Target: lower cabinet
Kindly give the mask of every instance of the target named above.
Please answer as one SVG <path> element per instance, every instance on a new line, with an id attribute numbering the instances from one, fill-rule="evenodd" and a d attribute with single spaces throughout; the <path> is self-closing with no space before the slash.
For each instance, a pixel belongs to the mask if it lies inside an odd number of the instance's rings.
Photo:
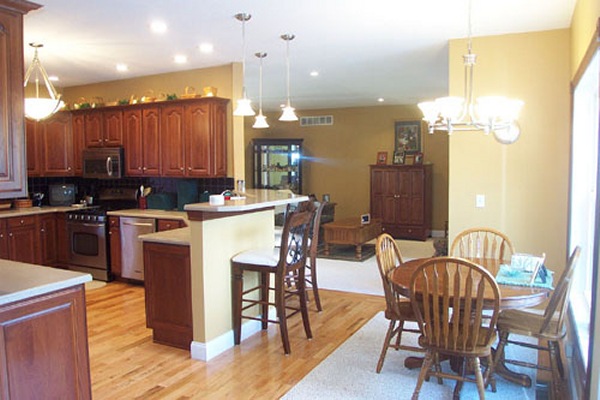
<path id="1" fill-rule="evenodd" d="M 120 218 L 117 216 L 109 216 L 109 235 L 110 261 L 111 273 L 114 279 L 116 277 L 121 277 L 121 273 L 122 269 L 121 264 L 121 245 L 120 222 Z"/>
<path id="2" fill-rule="evenodd" d="M 0 387 L 0 398 L 13 399 L 91 399 L 91 386 L 86 321 L 84 286 L 80 285 L 74 287 L 57 291 L 36 297 L 0 306 L 0 346 L 3 350 L 0 355 Z"/>
<path id="3" fill-rule="evenodd" d="M 190 250 L 189 246 L 157 243 L 144 242 L 143 246 L 144 252 L 145 295 L 147 326 L 153 330 L 153 338 L 154 342 L 168 345 L 189 350 L 193 337 L 191 291 Z"/>
<path id="4" fill-rule="evenodd" d="M 0 218 L 0 258 L 27 263 L 55 266 L 63 262 L 60 258 L 65 257 L 63 247 L 69 244 L 66 239 L 66 226 L 60 218 L 65 214 L 57 213 L 47 213 L 49 214 L 32 215 L 4 218 Z"/>
<path id="5" fill-rule="evenodd" d="M 44 214 L 39 216 L 39 220 L 40 250 L 40 258 L 39 263 L 48 266 L 55 266 L 58 262 L 58 248 L 57 215 L 53 214 Z"/>
<path id="6" fill-rule="evenodd" d="M 8 259 L 27 263 L 38 264 L 40 259 L 39 254 L 39 239 L 37 223 L 37 216 L 31 215 L 32 216 L 12 217 L 6 219 L 6 233 L 8 237 Z"/>
<path id="7" fill-rule="evenodd" d="M 157 222 L 157 231 L 166 231 L 181 228 L 186 226 L 185 222 L 183 220 L 173 219 L 158 219 Z"/>

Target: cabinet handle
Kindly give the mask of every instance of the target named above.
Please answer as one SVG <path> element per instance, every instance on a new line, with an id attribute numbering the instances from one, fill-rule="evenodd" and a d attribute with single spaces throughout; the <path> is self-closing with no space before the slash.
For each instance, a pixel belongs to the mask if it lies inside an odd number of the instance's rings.
<path id="1" fill-rule="evenodd" d="M 13 232 L 9 233 L 9 237 L 13 238 L 11 237 L 13 237 L 13 233 L 11 233 Z"/>
<path id="2" fill-rule="evenodd" d="M 108 139 L 106 138 L 105 137 L 104 142 L 108 142 Z"/>
<path id="3" fill-rule="evenodd" d="M 41 232 L 44 233 L 45 231 L 45 229 L 43 228 L 41 228 Z"/>
<path id="4" fill-rule="evenodd" d="M 68 168 L 67 166 L 67 171 L 71 171 L 72 169 L 73 168 L 69 166 Z"/>
<path id="5" fill-rule="evenodd" d="M 192 169 L 192 167 L 188 167 L 188 171 L 191 171 Z"/>
<path id="6" fill-rule="evenodd" d="M 184 171 L 184 168 L 182 167 L 179 168 L 181 169 L 179 170 Z"/>
<path id="7" fill-rule="evenodd" d="M 3 239 L 4 238 L 4 234 L 0 234 L 0 239 Z"/>
<path id="8" fill-rule="evenodd" d="M 143 168 L 139 167 L 138 166 L 138 170 L 141 170 Z"/>
<path id="9" fill-rule="evenodd" d="M 109 233 L 108 231 L 109 236 L 113 234 L 110 230 Z"/>
<path id="10" fill-rule="evenodd" d="M 145 167 L 142 168 L 144 172 L 145 171 L 148 169 Z"/>
<path id="11" fill-rule="evenodd" d="M 21 226 L 22 225 L 24 224 L 24 220 L 21 219 L 20 222 Z"/>

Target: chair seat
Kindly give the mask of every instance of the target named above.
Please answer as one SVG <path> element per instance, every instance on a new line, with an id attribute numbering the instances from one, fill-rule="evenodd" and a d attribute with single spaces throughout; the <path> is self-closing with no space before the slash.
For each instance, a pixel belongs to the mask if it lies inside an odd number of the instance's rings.
<path id="1" fill-rule="evenodd" d="M 279 249 L 273 248 L 260 248 L 246 251 L 239 253 L 231 259 L 232 262 L 245 264 L 258 265 L 269 267 L 276 267 L 279 261 Z"/>
<path id="2" fill-rule="evenodd" d="M 402 299 L 397 302 L 398 309 L 398 313 L 394 309 L 386 308 L 385 313 L 385 317 L 389 320 L 393 319 L 398 320 L 404 320 L 417 321 L 416 316 L 414 313 L 412 305 L 409 299 Z"/>
<path id="3" fill-rule="evenodd" d="M 459 350 L 453 351 L 450 349 L 455 348 L 455 343 L 460 343 L 464 340 L 462 335 L 458 335 L 455 341 L 453 337 L 448 338 L 448 344 L 443 343 L 440 347 L 433 344 L 429 344 L 424 335 L 421 335 L 418 342 L 421 347 L 427 348 L 441 352 L 445 354 L 455 354 L 463 356 L 467 353 L 480 357 L 490 354 L 491 347 L 495 342 L 497 338 L 495 332 L 492 331 L 488 341 L 484 340 L 490 331 L 489 327 L 481 326 L 478 337 L 478 342 L 474 348 L 470 351 Z"/>
<path id="4" fill-rule="evenodd" d="M 543 339 L 556 340 L 565 336 L 566 329 L 563 323 L 562 329 L 558 330 L 558 320 L 554 318 L 551 320 L 548 328 L 545 332 L 541 332 L 544 322 L 543 310 L 529 309 L 519 310 L 515 309 L 503 310 L 499 315 L 497 323 L 497 327 L 499 331 L 508 331 L 515 334 L 530 336 Z"/>

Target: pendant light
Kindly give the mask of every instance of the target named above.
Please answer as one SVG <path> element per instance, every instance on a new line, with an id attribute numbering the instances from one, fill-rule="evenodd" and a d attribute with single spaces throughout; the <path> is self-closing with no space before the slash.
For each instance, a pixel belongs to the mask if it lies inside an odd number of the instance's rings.
<path id="1" fill-rule="evenodd" d="M 281 121 L 297 121 L 298 119 L 295 113 L 295 108 L 291 107 L 290 94 L 290 71 L 289 48 L 289 42 L 296 37 L 292 34 L 284 34 L 280 36 L 286 43 L 286 56 L 287 78 L 287 101 L 286 105 L 283 109 L 283 112 L 279 119 Z"/>
<path id="2" fill-rule="evenodd" d="M 234 16 L 237 20 L 242 22 L 242 65 L 242 73 L 243 81 L 242 98 L 237 100 L 237 105 L 233 115 L 238 116 L 251 116 L 255 115 L 255 113 L 251 106 L 251 101 L 247 97 L 246 89 L 245 82 L 246 84 L 245 75 L 245 55 L 246 51 L 245 32 L 245 27 L 246 21 L 250 20 L 251 16 L 250 14 L 243 13 L 239 13 Z"/>
<path id="3" fill-rule="evenodd" d="M 25 98 L 25 116 L 30 119 L 38 121 L 48 118 L 64 106 L 63 102 L 50 81 L 47 74 L 38 57 L 38 49 L 44 46 L 43 44 L 35 43 L 28 44 L 34 48 L 34 56 L 32 62 L 26 72 L 24 83 L 25 88 L 33 74 L 35 82 L 35 97 L 29 97 Z M 40 77 L 41 77 L 48 93 L 49 97 L 40 97 Z"/>
<path id="4" fill-rule="evenodd" d="M 255 122 L 253 128 L 257 129 L 268 128 L 269 126 L 266 120 L 266 118 L 263 114 L 262 109 L 262 99 L 263 77 L 263 60 L 268 54 L 263 52 L 259 52 L 254 54 L 260 60 L 259 75 L 259 114 L 255 118 Z"/>
<path id="5" fill-rule="evenodd" d="M 424 116 L 423 120 L 428 121 L 429 133 L 433 134 L 434 130 L 447 131 L 449 135 L 456 131 L 483 131 L 486 135 L 492 132 L 497 141 L 504 144 L 514 143 L 520 135 L 520 129 L 516 119 L 524 103 L 517 99 L 511 99 L 501 96 L 489 96 L 473 99 L 473 72 L 477 55 L 472 53 L 471 26 L 471 1 L 469 1 L 468 18 L 468 35 L 467 54 L 463 55 L 465 84 L 464 89 L 464 98 L 458 97 L 444 97 L 418 104 Z"/>

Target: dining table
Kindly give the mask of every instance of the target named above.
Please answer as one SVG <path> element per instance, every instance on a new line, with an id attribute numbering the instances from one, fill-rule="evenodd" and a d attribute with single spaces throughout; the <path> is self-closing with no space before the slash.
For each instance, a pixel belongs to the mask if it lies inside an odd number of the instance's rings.
<path id="1" fill-rule="evenodd" d="M 498 284 L 501 293 L 500 310 L 529 308 L 537 306 L 547 300 L 552 290 L 546 287 L 529 286 Z M 410 281 L 415 270 L 430 258 L 419 258 L 404 262 L 390 272 L 388 276 L 398 293 L 406 297 L 410 297 Z M 510 381 L 514 382 L 526 387 L 530 387 L 532 383 L 531 379 L 528 375 L 517 373 L 511 370 L 501 361 L 495 370 L 495 374 L 499 375 Z M 464 258 L 467 260 L 482 266 L 495 277 L 500 269 L 500 265 L 507 263 L 500 260 L 485 258 Z M 406 368 L 412 369 L 421 367 L 423 358 L 411 356 L 406 358 L 404 364 Z M 484 293 L 484 308 L 486 308 L 486 293 Z M 492 303 L 490 291 L 490 304 Z"/>

